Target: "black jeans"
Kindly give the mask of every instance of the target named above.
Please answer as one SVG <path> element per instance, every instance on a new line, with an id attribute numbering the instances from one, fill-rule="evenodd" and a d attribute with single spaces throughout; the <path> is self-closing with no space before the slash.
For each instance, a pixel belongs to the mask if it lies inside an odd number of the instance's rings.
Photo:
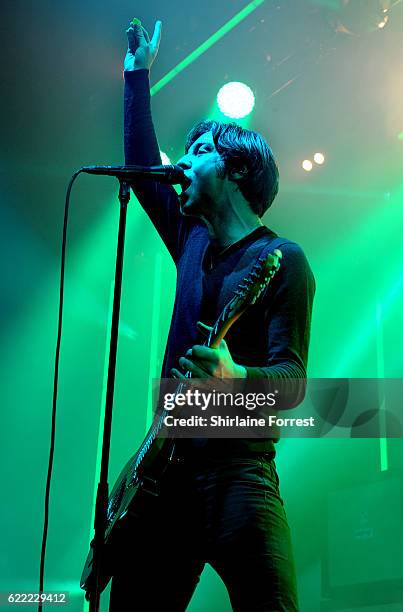
<path id="1" fill-rule="evenodd" d="M 163 481 L 160 496 L 139 513 L 139 517 L 133 521 L 133 529 L 125 539 L 125 548 L 120 552 L 112 582 L 110 601 L 110 612 L 146 610 L 184 611 L 189 603 L 206 561 L 211 564 L 226 585 L 234 612 L 298 611 L 295 574 L 289 529 L 278 487 L 278 479 L 274 460 L 263 457 L 211 460 L 198 466 L 189 466 L 186 462 L 170 465 Z"/>

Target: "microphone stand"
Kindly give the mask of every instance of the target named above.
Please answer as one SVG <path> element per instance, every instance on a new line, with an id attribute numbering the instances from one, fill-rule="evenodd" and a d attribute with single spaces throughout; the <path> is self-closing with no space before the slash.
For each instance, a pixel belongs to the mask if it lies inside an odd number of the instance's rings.
<path id="1" fill-rule="evenodd" d="M 112 419 L 113 402 L 118 335 L 124 248 L 127 206 L 130 198 L 130 186 L 123 178 L 119 178 L 120 187 L 119 192 L 120 211 L 117 247 L 112 318 L 108 372 L 106 395 L 100 479 L 98 484 L 95 511 L 94 528 L 95 534 L 91 545 L 93 549 L 93 563 L 94 585 L 89 592 L 89 612 L 98 612 L 100 603 L 100 591 L 99 582 L 107 518 L 107 508 L 109 495 L 108 472 Z"/>

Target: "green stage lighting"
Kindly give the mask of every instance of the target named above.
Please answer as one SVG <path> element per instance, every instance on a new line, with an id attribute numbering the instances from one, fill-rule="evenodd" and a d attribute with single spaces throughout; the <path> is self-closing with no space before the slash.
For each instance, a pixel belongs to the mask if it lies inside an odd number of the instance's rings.
<path id="1" fill-rule="evenodd" d="M 217 95 L 217 104 L 221 112 L 226 116 L 235 119 L 239 119 L 245 117 L 251 113 L 255 104 L 255 97 L 252 90 L 245 84 L 240 82 L 230 82 L 223 86 L 219 91 Z"/>
<path id="2" fill-rule="evenodd" d="M 173 68 L 151 88 L 151 95 L 153 96 L 162 88 L 166 85 L 183 70 L 204 53 L 227 33 L 229 32 L 266 1 L 264 0 L 253 0 L 240 11 L 236 14 L 217 31 Z"/>
<path id="3" fill-rule="evenodd" d="M 160 154 L 162 163 L 164 165 L 171 165 L 172 162 L 171 161 L 168 155 L 164 152 L 160 150 Z"/>

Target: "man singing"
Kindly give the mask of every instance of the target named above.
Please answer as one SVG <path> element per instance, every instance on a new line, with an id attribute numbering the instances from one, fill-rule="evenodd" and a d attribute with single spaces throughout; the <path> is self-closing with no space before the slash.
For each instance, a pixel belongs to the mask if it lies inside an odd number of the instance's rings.
<path id="1" fill-rule="evenodd" d="M 273 202 L 278 190 L 278 171 L 271 149 L 259 134 L 232 124 L 204 120 L 191 130 L 186 140 L 185 153 L 177 163 L 184 171 L 187 180 L 179 197 L 171 186 L 145 181 L 132 186 L 136 196 L 158 231 L 175 263 L 177 271 L 176 297 L 161 377 L 183 378 L 187 370 L 195 377 L 230 377 L 240 379 L 298 379 L 306 377 L 311 314 L 314 291 L 314 279 L 305 255 L 297 244 L 279 236 L 262 224 L 261 218 Z M 189 603 L 205 564 L 209 563 L 218 573 L 227 588 L 233 609 L 239 612 L 298 611 L 296 580 L 289 529 L 280 493 L 275 463 L 275 447 L 271 439 L 182 440 L 177 441 L 174 458 L 164 474 L 160 494 L 146 514 L 140 510 L 113 572 L 110 605 L 111 612 L 131 610 L 157 610 L 184 611 Z M 151 40 L 137 19 L 127 29 L 129 46 L 124 63 L 125 85 L 125 164 L 160 165 L 161 161 L 150 109 L 149 71 L 157 55 L 161 36 L 161 22 L 157 22 Z M 240 279 L 246 276 L 261 255 L 270 252 L 279 247 L 283 255 L 280 269 L 260 302 L 248 310 L 232 328 L 216 350 L 202 345 L 203 335 L 215 321 Z"/>

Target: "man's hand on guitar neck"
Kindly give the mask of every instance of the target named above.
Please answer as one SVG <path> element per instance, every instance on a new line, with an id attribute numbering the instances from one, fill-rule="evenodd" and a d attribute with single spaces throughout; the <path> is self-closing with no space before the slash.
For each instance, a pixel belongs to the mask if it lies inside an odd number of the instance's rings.
<path id="1" fill-rule="evenodd" d="M 183 371 L 190 371 L 193 378 L 206 378 L 210 377 L 227 378 L 246 378 L 246 371 L 245 367 L 234 362 L 231 355 L 226 342 L 222 340 L 218 348 L 214 349 L 201 345 L 196 345 L 187 351 L 186 355 L 179 359 L 179 364 Z M 186 379 L 184 373 L 174 367 L 170 373 L 173 378 Z M 212 328 L 198 321 L 198 329 L 206 335 L 208 335 Z"/>

